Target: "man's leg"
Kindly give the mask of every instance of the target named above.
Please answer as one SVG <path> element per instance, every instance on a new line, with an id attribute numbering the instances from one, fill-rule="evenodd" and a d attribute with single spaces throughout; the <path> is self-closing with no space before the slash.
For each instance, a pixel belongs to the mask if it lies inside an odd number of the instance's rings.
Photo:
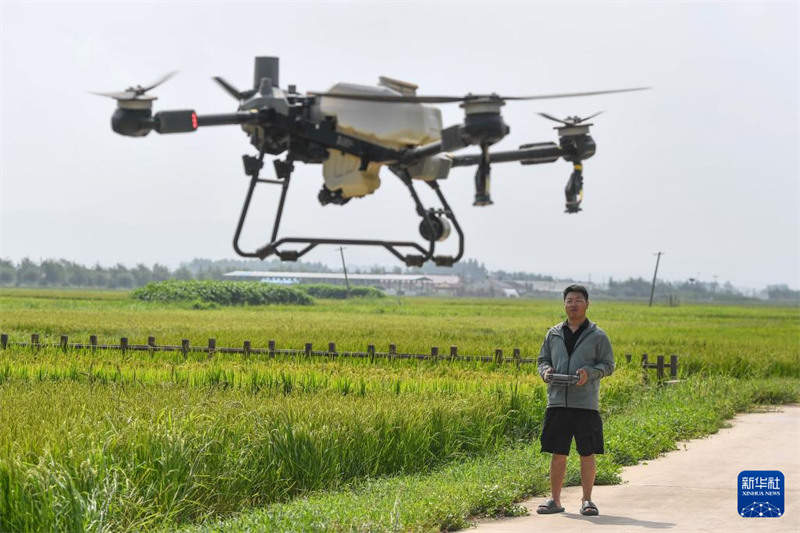
<path id="1" fill-rule="evenodd" d="M 582 500 L 585 501 L 591 500 L 592 491 L 596 473 L 596 459 L 594 454 L 586 456 L 580 456 L 581 482 L 583 495 Z M 552 465 L 551 467 L 551 484 L 552 482 Z M 566 456 L 564 463 L 566 467 Z"/>
<path id="2" fill-rule="evenodd" d="M 558 507 L 561 507 L 561 502 L 560 498 L 566 472 L 567 462 L 567 455 L 556 454 L 552 454 L 550 469 L 550 477 L 552 498 Z"/>

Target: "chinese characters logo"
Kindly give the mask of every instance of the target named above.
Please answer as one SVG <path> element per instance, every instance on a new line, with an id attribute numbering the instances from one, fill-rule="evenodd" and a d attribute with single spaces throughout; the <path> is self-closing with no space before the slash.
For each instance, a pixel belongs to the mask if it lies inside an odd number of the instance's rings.
<path id="1" fill-rule="evenodd" d="M 783 516 L 784 508 L 785 493 L 784 484 L 784 475 L 779 471 L 742 471 L 738 477 L 738 514 L 743 517 L 750 518 L 771 518 Z"/>

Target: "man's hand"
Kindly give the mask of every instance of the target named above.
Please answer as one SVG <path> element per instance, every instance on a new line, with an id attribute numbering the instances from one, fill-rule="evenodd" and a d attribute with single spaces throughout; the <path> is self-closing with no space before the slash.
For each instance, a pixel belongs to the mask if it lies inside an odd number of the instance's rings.
<path id="1" fill-rule="evenodd" d="M 582 386 L 588 382 L 588 372 L 583 368 L 579 368 L 576 373 L 579 377 L 579 380 L 576 384 L 576 386 Z"/>
<path id="2" fill-rule="evenodd" d="M 543 377 L 544 382 L 549 383 L 550 381 L 550 377 L 553 373 L 553 368 L 551 367 L 546 370 L 542 377 Z"/>

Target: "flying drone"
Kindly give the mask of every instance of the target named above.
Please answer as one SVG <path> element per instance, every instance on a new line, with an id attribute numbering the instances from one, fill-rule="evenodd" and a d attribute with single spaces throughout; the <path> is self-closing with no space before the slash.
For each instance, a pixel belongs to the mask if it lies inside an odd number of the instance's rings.
<path id="1" fill-rule="evenodd" d="M 468 94 L 464 96 L 417 96 L 417 85 L 382 76 L 377 87 L 339 82 L 326 92 L 298 93 L 295 84 L 284 90 L 279 87 L 279 59 L 275 57 L 256 57 L 253 88 L 241 91 L 219 76 L 213 79 L 240 104 L 236 113 L 198 115 L 193 109 L 152 112 L 153 95 L 147 94 L 175 74 L 171 73 L 147 87 L 135 86 L 121 92 L 94 93 L 117 99 L 117 108 L 111 119 L 112 129 L 123 136 L 142 137 L 154 130 L 161 134 L 191 132 L 206 126 L 241 125 L 259 155 L 243 155 L 244 172 L 251 179 L 235 232 L 233 247 L 240 256 L 264 259 L 274 254 L 284 261 L 295 261 L 320 244 L 383 246 L 408 266 L 420 266 L 431 259 L 438 266 L 451 266 L 463 256 L 465 235 L 438 185 L 455 167 L 476 166 L 474 206 L 492 205 L 490 190 L 492 164 L 517 161 L 524 165 L 550 163 L 562 158 L 574 166 L 565 190 L 567 214 L 580 212 L 583 192 L 583 161 L 595 155 L 596 145 L 589 133 L 589 120 L 597 116 L 558 118 L 540 112 L 541 116 L 559 123 L 556 128 L 560 142 L 524 144 L 518 150 L 489 152 L 489 148 L 510 133 L 500 111 L 506 101 L 550 99 L 637 91 L 643 88 L 513 97 L 490 94 Z M 322 165 L 324 183 L 318 197 L 321 205 L 342 205 L 375 192 L 380 187 L 379 171 L 386 166 L 408 189 L 420 219 L 419 232 L 425 242 L 293 237 L 279 237 L 279 228 L 295 162 Z M 239 240 L 257 184 L 280 185 L 280 198 L 269 242 L 254 251 L 241 250 Z M 464 122 L 443 129 L 440 110 L 430 104 L 459 103 L 465 114 Z M 421 182 L 432 188 L 442 206 L 433 208 L 423 206 L 414 185 Z M 453 228 L 458 236 L 458 251 L 455 256 L 435 255 L 436 244 L 449 238 Z M 265 155 L 286 156 L 273 161 L 275 179 L 261 178 Z M 456 150 L 475 145 L 481 150 L 478 154 L 452 155 Z M 300 249 L 286 249 L 284 245 L 301 245 Z"/>

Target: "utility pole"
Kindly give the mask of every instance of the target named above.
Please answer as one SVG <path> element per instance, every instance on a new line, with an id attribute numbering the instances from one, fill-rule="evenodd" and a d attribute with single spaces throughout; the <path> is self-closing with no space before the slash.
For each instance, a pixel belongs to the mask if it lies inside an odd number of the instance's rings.
<path id="1" fill-rule="evenodd" d="M 350 294 L 350 287 L 349 282 L 344 255 L 343 252 L 344 248 L 343 247 L 339 247 L 339 249 L 341 256 L 344 274 L 346 283 L 347 291 L 347 296 L 349 300 Z"/>
<path id="2" fill-rule="evenodd" d="M 649 307 L 652 307 L 655 286 L 660 258 L 663 252 L 659 251 L 656 255 L 657 255 L 657 260 L 653 279 L 651 289 L 649 303 Z"/>

